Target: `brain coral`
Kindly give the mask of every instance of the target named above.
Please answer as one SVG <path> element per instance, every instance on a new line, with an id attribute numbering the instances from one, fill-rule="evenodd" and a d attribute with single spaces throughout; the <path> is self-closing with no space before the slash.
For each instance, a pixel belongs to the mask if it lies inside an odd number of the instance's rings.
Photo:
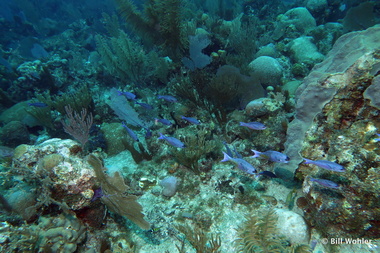
<path id="1" fill-rule="evenodd" d="M 271 57 L 267 56 L 260 56 L 254 60 L 249 64 L 250 74 L 253 78 L 257 79 L 263 87 L 272 86 L 276 86 L 280 84 L 282 75 L 283 73 L 283 69 L 279 62 L 275 59 Z"/>

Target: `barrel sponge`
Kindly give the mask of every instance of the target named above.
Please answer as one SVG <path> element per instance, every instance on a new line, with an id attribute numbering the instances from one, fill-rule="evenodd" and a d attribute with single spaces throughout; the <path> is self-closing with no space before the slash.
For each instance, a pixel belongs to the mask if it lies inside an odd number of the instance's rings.
<path id="1" fill-rule="evenodd" d="M 250 75 L 257 80 L 258 80 L 263 87 L 272 86 L 277 86 L 280 84 L 282 75 L 283 75 L 283 69 L 279 62 L 274 58 L 267 56 L 260 56 L 251 62 L 248 66 L 248 67 L 250 71 Z"/>

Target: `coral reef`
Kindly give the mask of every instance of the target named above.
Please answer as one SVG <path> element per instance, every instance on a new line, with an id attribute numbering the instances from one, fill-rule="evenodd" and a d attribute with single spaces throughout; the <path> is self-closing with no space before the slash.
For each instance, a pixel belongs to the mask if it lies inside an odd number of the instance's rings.
<path id="1" fill-rule="evenodd" d="M 370 72 L 372 68 L 377 62 L 376 53 L 372 51 L 376 48 L 380 31 L 379 27 L 375 27 L 359 32 L 354 32 L 344 35 L 338 39 L 334 47 L 326 57 L 324 61 L 314 67 L 313 72 L 307 76 L 297 91 L 297 101 L 295 113 L 295 118 L 289 125 L 287 133 L 286 152 L 291 159 L 291 163 L 287 167 L 293 171 L 302 160 L 299 152 L 304 145 L 305 133 L 310 129 L 317 114 L 322 112 L 325 105 L 334 100 L 338 90 L 342 92 L 351 86 L 346 86 L 359 77 L 363 71 Z M 365 87 L 358 85 L 360 95 L 364 92 L 366 87 L 370 84 L 370 79 Z M 346 97 L 355 100 L 355 92 L 350 93 L 341 98 L 341 100 Z"/>
<path id="2" fill-rule="evenodd" d="M 84 241 L 86 236 L 86 227 L 82 225 L 80 221 L 72 215 L 66 214 L 62 214 L 55 217 L 40 217 L 38 223 L 29 227 L 25 226 L 15 229 L 11 224 L 4 222 L 1 227 L 2 235 L 2 242 L 0 248 L 3 252 L 12 252 L 16 251 L 31 252 L 65 252 L 72 253 L 77 251 L 78 245 Z"/>
<path id="3" fill-rule="evenodd" d="M 87 165 L 79 155 L 81 148 L 76 142 L 70 140 L 50 139 L 36 146 L 26 145 L 21 145 L 16 148 L 13 158 L 13 167 L 18 171 L 28 170 L 28 173 L 35 173 L 43 178 L 48 176 L 49 186 L 52 193 L 49 197 L 59 202 L 64 202 L 71 210 L 78 210 L 90 205 L 93 194 L 94 194 L 92 189 L 95 183 L 95 174 L 92 168 Z M 38 182 L 28 182 L 33 185 Z M 49 196 L 43 196 L 44 199 Z"/>
<path id="4" fill-rule="evenodd" d="M 305 217 L 310 223 L 326 235 L 337 237 L 358 237 L 375 238 L 379 232 L 377 222 L 380 216 L 378 205 L 373 199 L 379 186 L 379 178 L 375 172 L 379 166 L 378 162 L 377 145 L 370 139 L 376 133 L 379 126 L 377 109 L 371 105 L 371 100 L 365 98 L 365 92 L 376 80 L 372 73 L 377 73 L 376 66 L 380 63 L 379 51 L 370 48 L 379 42 L 379 28 L 369 28 L 368 30 L 345 35 L 337 43 L 325 62 L 315 68 L 311 74 L 306 79 L 299 95 L 296 118 L 289 126 L 288 133 L 287 154 L 294 154 L 292 149 L 297 142 L 295 130 L 303 143 L 297 148 L 300 156 L 312 159 L 324 159 L 344 165 L 348 171 L 340 175 L 325 172 L 320 169 L 311 169 L 303 165 L 299 165 L 297 177 L 304 179 L 304 191 L 307 197 L 308 205 Z M 320 177 L 331 180 L 341 185 L 340 190 L 322 189 L 313 185 L 307 180 L 309 175 Z M 342 53 L 347 49 L 341 46 L 364 38 L 369 40 L 360 45 L 356 51 L 350 51 L 350 58 L 339 58 Z M 293 156 L 293 165 L 300 161 L 297 156 Z M 312 105 L 314 109 L 310 110 L 308 105 Z M 374 36 L 367 37 L 366 33 Z"/>
<path id="5" fill-rule="evenodd" d="M 50 0 L 36 1 L 16 0 L 0 2 L 0 186 L 0 252 L 161 252 L 350 252 L 371 253 L 379 250 L 380 205 L 378 199 L 379 179 L 380 37 L 379 1 L 297 0 L 168 0 L 64 1 Z M 337 243 L 336 238 L 349 239 Z M 227 158 L 235 163 L 224 163 Z"/>

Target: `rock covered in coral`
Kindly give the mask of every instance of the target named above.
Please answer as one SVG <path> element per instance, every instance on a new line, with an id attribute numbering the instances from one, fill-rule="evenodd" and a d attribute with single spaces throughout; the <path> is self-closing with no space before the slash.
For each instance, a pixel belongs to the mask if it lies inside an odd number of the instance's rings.
<path id="1" fill-rule="evenodd" d="M 21 215 L 24 220 L 29 221 L 32 219 L 36 212 L 35 210 L 37 194 L 31 187 L 20 182 L 17 186 L 3 194 L 4 194 L 4 198 L 8 204 L 11 209 L 11 211 Z"/>
<path id="2" fill-rule="evenodd" d="M 15 147 L 23 143 L 27 143 L 31 140 L 30 139 L 29 133 L 27 128 L 22 122 L 18 121 L 11 121 L 1 128 L 0 135 L 0 140 L 3 144 L 11 147 Z"/>
<path id="3" fill-rule="evenodd" d="M 289 125 L 285 152 L 291 159 L 290 164 L 283 167 L 291 166 L 298 169 L 297 177 L 305 180 L 303 190 L 306 195 L 307 207 L 304 214 L 306 220 L 323 234 L 332 237 L 355 237 L 375 238 L 380 233 L 378 222 L 380 215 L 377 197 L 380 184 L 380 179 L 378 171 L 380 158 L 380 151 L 377 144 L 373 140 L 379 131 L 380 125 L 377 108 L 371 105 L 371 100 L 365 98 L 366 90 L 371 89 L 372 85 L 377 83 L 376 70 L 380 63 L 380 27 L 373 27 L 364 31 L 350 33 L 341 37 L 323 62 L 317 65 L 299 88 L 295 119 Z M 346 172 L 340 173 L 328 171 L 318 167 L 311 167 L 303 164 L 299 165 L 303 157 L 315 160 L 326 160 L 340 164 L 346 168 Z M 333 188 L 325 187 L 309 181 L 309 177 L 318 178 L 332 181 L 340 186 Z"/>
<path id="4" fill-rule="evenodd" d="M 314 18 L 306 8 L 302 7 L 298 7 L 289 10 L 284 14 L 279 16 L 272 37 L 273 39 L 278 40 L 283 37 L 297 37 L 304 34 L 312 29 L 316 27 L 316 22 Z"/>
<path id="5" fill-rule="evenodd" d="M 343 89 L 350 89 L 361 88 L 356 93 L 362 94 L 365 89 L 360 86 L 356 87 L 351 85 L 356 73 L 367 71 L 368 74 L 377 61 L 374 57 L 373 50 L 378 46 L 380 35 L 380 27 L 374 27 L 364 31 L 349 33 L 339 38 L 331 51 L 326 57 L 324 61 L 316 65 L 311 73 L 306 77 L 298 90 L 296 95 L 297 99 L 295 118 L 289 125 L 287 133 L 287 141 L 285 144 L 286 154 L 292 159 L 288 167 L 294 169 L 303 160 L 299 153 L 307 130 L 310 129 L 317 114 L 321 113 L 325 105 L 333 100 L 334 96 L 339 89 L 343 92 Z M 351 98 L 352 101 L 357 98 L 351 96 L 355 94 L 351 92 L 336 98 L 343 102 L 345 98 Z M 370 85 L 367 82 L 362 84 Z M 373 59 L 370 61 L 365 59 Z"/>
<path id="6" fill-rule="evenodd" d="M 328 4 L 327 0 L 307 0 L 306 3 L 306 8 L 313 13 L 323 11 L 326 7 L 327 9 Z"/>
<path id="7" fill-rule="evenodd" d="M 249 116 L 258 117 L 266 115 L 272 115 L 278 111 L 281 107 L 282 106 L 284 101 L 279 101 L 275 99 L 267 98 L 260 98 L 251 101 L 248 103 L 245 109 L 246 112 Z"/>
<path id="8" fill-rule="evenodd" d="M 67 253 L 76 252 L 80 252 L 82 251 L 77 251 L 78 247 L 86 238 L 86 227 L 76 218 L 68 214 L 61 214 L 57 216 L 40 217 L 37 224 L 30 225 L 25 223 L 20 226 L 16 227 L 7 222 L 0 222 L 0 229 L 1 233 L 0 238 L 0 252 L 63 252 Z"/>
<path id="9" fill-rule="evenodd" d="M 52 253 L 53 252 L 75 252 L 77 248 L 77 244 L 81 243 L 85 239 L 86 233 L 86 228 L 82 225 L 80 221 L 73 216 L 67 215 L 61 215 L 56 217 L 41 217 L 38 224 L 31 227 L 34 232 L 38 234 L 39 244 L 38 244 L 40 252 L 44 252 L 50 249 Z"/>
<path id="10" fill-rule="evenodd" d="M 39 125 L 40 125 L 38 121 L 32 115 L 27 112 L 27 109 L 30 109 L 30 105 L 29 107 L 27 100 L 16 104 L 4 110 L 0 115 L 0 122 L 5 125 L 13 121 L 17 121 L 21 122 L 27 126 L 28 127 L 33 127 Z"/>
<path id="11" fill-rule="evenodd" d="M 80 157 L 81 148 L 79 144 L 72 140 L 51 139 L 35 146 L 29 145 L 21 145 L 16 148 L 13 159 L 14 168 L 27 169 L 37 174 L 47 176 L 51 181 L 52 198 L 60 202 L 64 202 L 68 205 L 70 209 L 77 210 L 89 205 L 93 196 L 93 187 L 95 183 L 95 174 L 91 166 Z"/>
<path id="12" fill-rule="evenodd" d="M 17 72 L 19 76 L 12 86 L 10 88 L 10 97 L 15 101 L 20 101 L 25 99 L 30 98 L 35 91 L 35 89 L 50 89 L 53 91 L 55 87 L 53 78 L 48 67 L 48 65 L 39 60 L 25 62 L 17 68 Z"/>

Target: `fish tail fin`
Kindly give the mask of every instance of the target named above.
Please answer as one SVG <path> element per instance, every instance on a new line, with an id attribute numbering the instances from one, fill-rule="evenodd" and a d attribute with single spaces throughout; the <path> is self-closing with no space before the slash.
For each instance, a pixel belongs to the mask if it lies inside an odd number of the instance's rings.
<path id="1" fill-rule="evenodd" d="M 239 126 L 245 126 L 244 123 L 245 122 L 239 122 Z"/>
<path id="2" fill-rule="evenodd" d="M 255 155 L 251 156 L 251 158 L 255 158 L 260 157 L 262 153 L 258 151 L 252 149 L 251 151 L 255 153 L 253 154 Z"/>
<path id="3" fill-rule="evenodd" d="M 230 157 L 231 158 L 227 153 L 223 152 L 224 156 L 223 160 L 220 161 L 223 162 L 230 161 Z"/>
<path id="4" fill-rule="evenodd" d="M 304 158 L 303 157 L 304 161 L 304 164 L 308 164 L 312 163 L 312 160 Z"/>
<path id="5" fill-rule="evenodd" d="M 162 133 L 158 133 L 161 135 L 157 138 L 160 139 L 165 139 L 165 137 Z"/>

